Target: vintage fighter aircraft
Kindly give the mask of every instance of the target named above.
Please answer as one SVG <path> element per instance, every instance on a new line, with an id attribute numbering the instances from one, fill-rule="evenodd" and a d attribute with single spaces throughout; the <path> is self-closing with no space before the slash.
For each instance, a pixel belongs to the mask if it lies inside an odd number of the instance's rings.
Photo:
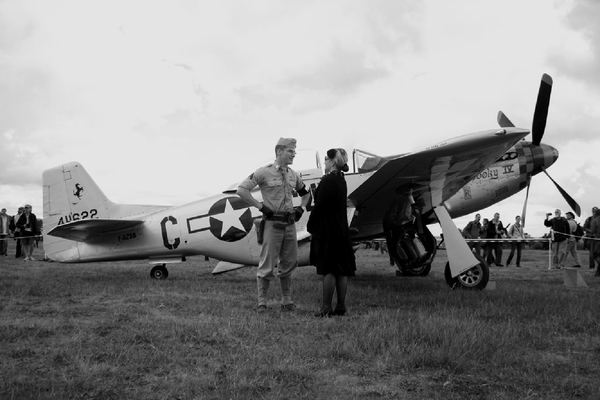
<path id="1" fill-rule="evenodd" d="M 545 171 L 558 159 L 558 151 L 552 146 L 540 142 L 544 134 L 553 80 L 549 75 L 544 74 L 541 80 L 532 127 L 532 141 L 519 141 L 498 158 L 494 163 L 485 168 L 455 194 L 443 202 L 451 217 L 456 218 L 486 208 L 507 198 L 526 188 L 527 192 L 522 214 L 522 224 L 525 225 L 527 200 L 531 178 L 542 171 L 547 175 L 576 214 L 580 216 L 580 206 Z M 435 239 L 427 230 L 417 235 L 426 249 L 419 252 L 426 255 L 420 258 L 414 254 L 420 247 L 411 246 L 410 241 L 417 232 L 417 226 L 404 223 L 394 223 L 393 212 L 383 219 L 388 250 L 401 274 L 409 276 L 425 276 L 430 272 L 432 258 L 435 254 Z M 355 149 L 354 156 L 354 165 L 360 173 L 378 170 L 389 161 L 406 155 L 383 157 Z M 498 124 L 502 127 L 512 128 L 514 125 L 501 110 L 497 117 Z M 423 213 L 422 222 L 426 224 L 435 222 L 431 213 Z M 446 275 L 449 284 L 455 282 Z M 469 276 L 462 276 L 465 280 Z"/>
<path id="2" fill-rule="evenodd" d="M 520 155 L 514 146 L 530 131 L 514 127 L 504 118 L 500 128 L 470 134 L 447 140 L 417 152 L 386 158 L 369 156 L 357 172 L 347 174 L 350 228 L 356 241 L 385 236 L 400 271 L 408 276 L 427 275 L 437 248 L 437 241 L 425 225 L 437 221 L 441 224 L 449 260 L 444 274 L 448 285 L 483 289 L 490 277 L 486 262 L 470 251 L 450 217 L 470 213 L 468 207 L 459 208 L 459 203 L 465 202 L 465 185 L 476 187 L 478 178 L 484 191 L 490 180 L 481 179 L 486 172 L 495 169 L 495 161 L 511 162 L 513 174 L 504 174 L 507 181 L 527 180 L 542 167 L 548 168 L 559 154 L 550 146 Z M 187 256 L 202 255 L 221 260 L 221 271 L 245 265 L 258 265 L 259 251 L 254 227 L 262 215 L 257 209 L 247 206 L 235 193 L 235 187 L 211 197 L 175 207 L 116 204 L 109 200 L 91 178 L 80 163 L 72 162 L 45 171 L 43 175 L 44 210 L 44 246 L 47 258 L 61 262 L 82 262 L 145 259 L 156 265 L 151 271 L 151 276 L 160 279 L 169 276 L 165 264 L 184 261 Z M 300 265 L 307 265 L 310 236 L 306 230 L 306 223 L 311 209 L 311 205 L 297 225 Z M 318 156 L 315 169 L 301 171 L 304 182 L 314 191 L 323 174 Z M 477 207 L 484 208 L 499 201 L 499 197 L 478 198 L 477 191 L 471 189 L 470 196 L 478 201 Z M 514 194 L 525 186 L 508 184 L 496 195 Z M 543 154 L 543 162 L 535 154 Z M 539 120 L 537 108 L 534 121 Z M 254 193 L 255 198 L 260 199 L 260 193 Z M 451 202 L 458 195 L 457 203 Z"/>

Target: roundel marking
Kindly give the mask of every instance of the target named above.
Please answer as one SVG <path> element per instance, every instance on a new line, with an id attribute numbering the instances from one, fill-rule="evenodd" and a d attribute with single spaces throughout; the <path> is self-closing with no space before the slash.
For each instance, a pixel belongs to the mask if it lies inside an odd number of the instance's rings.
<path id="1" fill-rule="evenodd" d="M 253 227 L 251 211 L 247 204 L 241 198 L 232 196 L 218 200 L 209 210 L 210 231 L 217 239 L 228 242 L 232 242 L 237 241 L 245 237 Z"/>

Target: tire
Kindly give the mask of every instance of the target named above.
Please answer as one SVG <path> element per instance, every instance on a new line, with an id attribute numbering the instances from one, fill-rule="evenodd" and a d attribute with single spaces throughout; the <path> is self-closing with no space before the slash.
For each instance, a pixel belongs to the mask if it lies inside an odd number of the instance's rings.
<path id="1" fill-rule="evenodd" d="M 150 272 L 150 276 L 154 279 L 161 280 L 167 279 L 168 277 L 168 270 L 167 270 L 165 265 L 164 264 L 162 265 L 158 265 L 152 268 Z"/>
<path id="2" fill-rule="evenodd" d="M 426 276 L 430 273 L 431 267 L 431 263 L 426 263 L 428 264 L 421 264 L 419 267 L 402 269 L 401 272 L 403 276 Z"/>
<path id="3" fill-rule="evenodd" d="M 478 259 L 479 263 L 456 277 L 452 278 L 450 270 L 450 265 L 447 261 L 444 272 L 444 276 L 447 284 L 452 288 L 473 289 L 481 290 L 485 288 L 489 280 L 489 266 L 482 257 L 475 253 L 474 256 Z"/>

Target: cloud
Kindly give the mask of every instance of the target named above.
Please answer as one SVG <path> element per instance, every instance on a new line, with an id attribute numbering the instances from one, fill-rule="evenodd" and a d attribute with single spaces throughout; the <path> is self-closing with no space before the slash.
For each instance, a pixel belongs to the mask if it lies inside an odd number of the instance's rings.
<path id="1" fill-rule="evenodd" d="M 161 3 L 140 1 L 89 3 L 63 0 L 54 2 L 0 2 L 0 157 L 2 201 L 16 205 L 24 196 L 41 212 L 41 171 L 72 160 L 81 161 L 113 200 L 134 203 L 178 204 L 223 190 L 272 158 L 274 142 L 281 136 L 295 136 L 300 147 L 321 151 L 342 145 L 350 152 L 357 147 L 383 155 L 411 152 L 453 136 L 497 127 L 495 116 L 501 108 L 517 126 L 530 127 L 541 74 L 547 71 L 555 80 L 544 142 L 555 146 L 562 156 L 549 172 L 565 189 L 580 196 L 585 210 L 598 195 L 594 149 L 600 120 L 600 96 L 598 88 L 598 6 L 595 1 L 562 2 L 506 0 L 499 8 L 480 1 L 276 1 L 189 2 Z M 531 215 L 545 211 L 551 200 L 560 202 L 547 178 L 539 176 L 532 185 Z M 523 193 L 498 206 L 509 216 L 522 207 Z"/>
<path id="2" fill-rule="evenodd" d="M 596 86 L 596 90 L 600 85 L 600 77 L 597 72 L 600 68 L 600 27 L 597 22 L 600 18 L 600 3 L 594 0 L 583 0 L 574 2 L 572 8 L 565 18 L 565 23 L 572 31 L 571 35 L 573 36 L 569 42 L 569 46 L 564 48 L 568 53 L 561 52 L 560 54 L 556 54 L 553 60 L 559 64 L 562 68 L 582 81 L 587 85 L 591 84 Z"/>

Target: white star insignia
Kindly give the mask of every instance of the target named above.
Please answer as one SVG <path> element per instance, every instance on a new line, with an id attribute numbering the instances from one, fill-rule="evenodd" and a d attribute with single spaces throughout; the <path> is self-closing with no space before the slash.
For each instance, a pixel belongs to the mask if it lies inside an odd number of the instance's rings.
<path id="1" fill-rule="evenodd" d="M 229 199 L 227 199 L 225 203 L 225 209 L 223 214 L 212 215 L 212 217 L 222 222 L 222 227 L 220 235 L 222 237 L 231 227 L 235 227 L 243 232 L 246 232 L 246 230 L 242 223 L 240 219 L 243 213 L 245 213 L 248 208 L 245 208 L 234 210 Z"/>

